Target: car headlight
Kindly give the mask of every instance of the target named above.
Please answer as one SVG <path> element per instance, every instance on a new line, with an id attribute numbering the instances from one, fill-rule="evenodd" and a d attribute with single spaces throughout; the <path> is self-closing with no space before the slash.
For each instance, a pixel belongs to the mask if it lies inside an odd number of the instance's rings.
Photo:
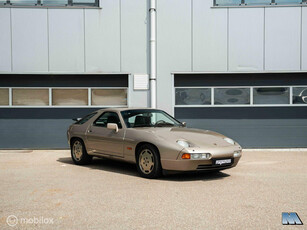
<path id="1" fill-rule="evenodd" d="M 224 140 L 230 144 L 235 145 L 235 141 L 231 139 L 226 137 L 227 138 L 223 138 Z"/>
<path id="2" fill-rule="evenodd" d="M 181 158 L 184 159 L 200 160 L 206 160 L 211 158 L 211 154 L 209 153 L 184 153 Z"/>
<path id="3" fill-rule="evenodd" d="M 193 146 L 192 145 L 192 144 L 184 140 L 177 140 L 177 144 L 178 144 L 183 147 L 186 148 Z"/>

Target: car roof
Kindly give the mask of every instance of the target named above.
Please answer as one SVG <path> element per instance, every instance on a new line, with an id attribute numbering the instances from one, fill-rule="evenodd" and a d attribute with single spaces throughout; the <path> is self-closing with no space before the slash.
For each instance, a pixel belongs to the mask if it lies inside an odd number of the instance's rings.
<path id="1" fill-rule="evenodd" d="M 119 112 L 129 110 L 161 110 L 159 109 L 150 108 L 144 107 L 110 107 L 108 108 L 101 109 L 98 111 L 104 111 L 108 110 L 113 111 L 117 111 Z"/>

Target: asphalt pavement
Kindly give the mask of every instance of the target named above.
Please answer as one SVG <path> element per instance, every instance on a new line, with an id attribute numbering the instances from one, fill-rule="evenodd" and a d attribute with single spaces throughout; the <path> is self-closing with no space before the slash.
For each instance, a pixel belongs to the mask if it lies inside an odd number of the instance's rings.
<path id="1" fill-rule="evenodd" d="M 244 150 L 242 158 L 237 167 L 217 173 L 206 173 L 180 174 L 165 176 L 159 179 L 150 180 L 139 177 L 135 165 L 114 161 L 95 158 L 92 165 L 84 166 L 78 166 L 73 164 L 68 150 L 0 150 L 0 229 L 116 229 L 266 229 L 307 229 L 307 150 L 291 150 Z M 282 225 L 281 218 L 282 212 L 296 212 L 304 224 L 300 226 L 290 226 Z"/>

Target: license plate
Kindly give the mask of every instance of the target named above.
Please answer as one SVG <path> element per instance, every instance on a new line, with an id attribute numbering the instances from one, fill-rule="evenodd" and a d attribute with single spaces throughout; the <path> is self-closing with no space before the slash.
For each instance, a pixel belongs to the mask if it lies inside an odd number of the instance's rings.
<path id="1" fill-rule="evenodd" d="M 222 160 L 217 160 L 215 161 L 215 165 L 220 165 L 231 164 L 232 160 L 230 159 L 220 159 Z"/>

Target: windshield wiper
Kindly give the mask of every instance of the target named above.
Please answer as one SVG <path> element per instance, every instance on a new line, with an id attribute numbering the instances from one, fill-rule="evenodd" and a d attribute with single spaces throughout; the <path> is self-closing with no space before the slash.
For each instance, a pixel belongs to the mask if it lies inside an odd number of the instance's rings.
<path id="1" fill-rule="evenodd" d="M 158 123 L 160 124 L 155 124 L 154 127 L 172 127 L 176 125 L 169 123 Z"/>
<path id="2" fill-rule="evenodd" d="M 135 125 L 137 126 L 133 126 L 133 128 L 144 127 L 152 127 L 152 125 Z"/>

